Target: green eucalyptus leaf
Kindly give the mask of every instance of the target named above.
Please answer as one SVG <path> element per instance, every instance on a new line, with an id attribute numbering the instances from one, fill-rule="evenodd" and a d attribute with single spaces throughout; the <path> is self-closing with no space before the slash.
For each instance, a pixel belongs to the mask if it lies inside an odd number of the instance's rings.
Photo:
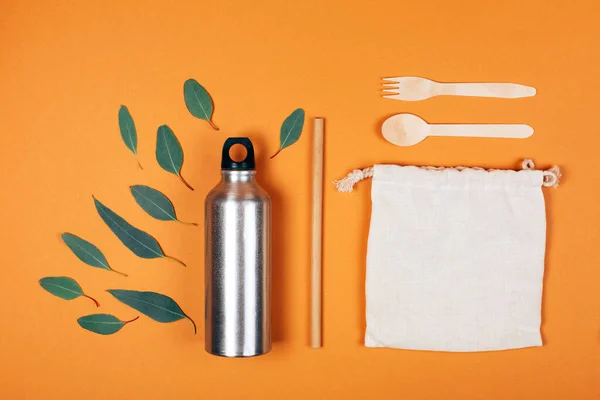
<path id="1" fill-rule="evenodd" d="M 212 122 L 213 104 L 211 97 L 204 87 L 199 84 L 195 79 L 188 79 L 184 84 L 184 99 L 187 108 L 192 115 L 200 119 L 206 120 L 215 131 L 220 129 Z"/>
<path id="2" fill-rule="evenodd" d="M 79 284 L 71 278 L 67 277 L 45 277 L 39 280 L 40 285 L 48 292 L 56 296 L 66 300 L 72 300 L 82 296 L 91 299 L 98 308 L 99 303 L 91 297 L 86 295 Z"/>
<path id="3" fill-rule="evenodd" d="M 138 319 L 140 316 L 128 321 L 122 321 L 110 314 L 94 314 L 80 317 L 77 321 L 80 326 L 85 329 L 92 332 L 103 335 L 110 335 L 116 333 L 125 325 Z"/>
<path id="4" fill-rule="evenodd" d="M 303 127 L 304 123 L 305 113 L 303 109 L 299 108 L 292 112 L 284 121 L 281 127 L 280 132 L 280 147 L 278 150 L 271 158 L 275 157 L 282 150 L 298 141 L 302 132 Z"/>
<path id="5" fill-rule="evenodd" d="M 176 216 L 175 210 L 172 203 L 164 194 L 157 190 L 147 186 L 141 185 L 135 185 L 130 187 L 131 192 L 138 205 L 151 216 L 159 220 L 166 221 L 177 221 L 185 224 L 196 225 L 195 223 L 191 223 L 180 221 Z"/>
<path id="6" fill-rule="evenodd" d="M 105 223 L 126 247 L 139 257 L 148 259 L 159 258 L 167 258 L 176 261 L 185 266 L 185 264 L 180 261 L 165 255 L 157 241 L 149 234 L 131 225 L 121 217 L 105 206 L 101 202 L 94 198 L 94 202 L 98 213 Z"/>
<path id="7" fill-rule="evenodd" d="M 104 269 L 118 273 L 124 276 L 128 276 L 126 274 L 112 269 L 109 265 L 104 255 L 95 245 L 75 235 L 68 233 L 63 233 L 61 237 L 65 243 L 80 260 L 90 266 Z"/>
<path id="8" fill-rule="evenodd" d="M 157 134 L 156 153 L 156 158 L 160 166 L 165 170 L 178 176 L 181 180 L 189 189 L 194 190 L 184 179 L 181 175 L 181 170 L 183 162 L 183 151 L 179 142 L 171 129 L 167 125 L 163 125 L 158 128 Z"/>
<path id="9" fill-rule="evenodd" d="M 132 290 L 109 289 L 108 292 L 121 302 L 135 309 L 141 313 L 158 322 L 165 323 L 173 322 L 186 318 L 192 323 L 195 335 L 196 331 L 196 326 L 193 320 L 187 316 L 175 301 L 171 298 L 165 295 L 153 292 L 143 292 Z"/>
<path id="10" fill-rule="evenodd" d="M 123 140 L 125 144 L 132 152 L 135 156 L 139 167 L 142 168 L 142 167 L 137 157 L 137 134 L 135 124 L 131 115 L 129 111 L 126 106 L 122 105 L 119 110 L 118 117 L 120 132 Z"/>

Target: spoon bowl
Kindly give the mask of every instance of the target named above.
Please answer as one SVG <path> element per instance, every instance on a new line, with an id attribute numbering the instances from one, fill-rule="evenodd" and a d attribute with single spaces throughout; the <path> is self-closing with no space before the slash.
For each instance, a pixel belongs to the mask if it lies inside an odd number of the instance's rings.
<path id="1" fill-rule="evenodd" d="M 430 134 L 431 126 L 418 116 L 411 114 L 397 114 L 387 119 L 382 126 L 382 133 L 384 138 L 391 143 L 400 146 L 410 146 L 415 145 L 421 142 Z"/>

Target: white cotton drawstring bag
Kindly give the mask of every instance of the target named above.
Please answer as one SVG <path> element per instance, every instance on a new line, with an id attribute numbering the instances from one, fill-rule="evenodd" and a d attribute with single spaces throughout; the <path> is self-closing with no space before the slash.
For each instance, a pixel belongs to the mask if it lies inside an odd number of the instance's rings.
<path id="1" fill-rule="evenodd" d="M 557 187 L 561 172 L 555 167 L 547 171 L 534 170 L 533 162 L 526 160 L 521 171 L 501 170 L 485 170 L 478 168 L 442 168 L 384 165 L 354 171 L 336 184 L 340 192 L 351 191 L 356 182 L 372 176 L 372 213 L 368 241 L 366 279 L 366 322 L 365 345 L 371 347 L 460 352 L 503 350 L 542 345 L 540 329 L 546 229 L 545 208 L 542 186 Z"/>

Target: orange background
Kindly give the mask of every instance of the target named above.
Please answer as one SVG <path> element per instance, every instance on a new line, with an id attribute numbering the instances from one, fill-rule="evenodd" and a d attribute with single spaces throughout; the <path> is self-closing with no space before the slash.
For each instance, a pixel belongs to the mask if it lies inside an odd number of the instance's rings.
<path id="1" fill-rule="evenodd" d="M 0 391 L 2 399 L 210 399 L 214 398 L 555 399 L 598 399 L 600 395 L 600 254 L 597 250 L 600 237 L 597 101 L 600 90 L 600 3 L 596 1 L 313 1 L 3 1 L 0 6 L 0 79 L 2 220 L 1 356 Z M 540 167 L 561 164 L 566 179 L 558 190 L 545 189 L 549 226 L 543 306 L 543 348 L 470 354 L 371 349 L 362 346 L 365 325 L 364 304 L 365 253 L 370 207 L 368 182 L 361 183 L 353 194 L 338 194 L 329 183 L 325 187 L 324 232 L 324 349 L 309 349 L 310 174 L 312 117 L 326 117 L 326 181 L 341 177 L 354 168 L 380 163 L 514 168 L 523 157 L 532 157 Z M 147 183 L 171 197 L 181 218 L 203 223 L 203 199 L 218 179 L 220 150 L 226 136 L 249 135 L 257 148 L 259 180 L 272 196 L 274 205 L 273 350 L 268 356 L 239 360 L 212 357 L 203 350 L 203 229 L 151 219 L 137 206 L 127 186 Z M 412 148 L 399 148 L 386 143 L 379 133 L 382 120 L 398 112 L 413 112 L 432 122 L 521 122 L 531 124 L 537 132 L 528 140 L 431 138 Z M 408 103 L 379 98 L 381 76 L 418 75 L 442 81 L 509 81 L 536 86 L 537 97 L 515 100 L 444 98 Z M 196 337 L 187 321 L 161 325 L 144 316 L 113 336 L 97 336 L 77 326 L 77 317 L 103 311 L 128 320 L 139 314 L 103 292 L 109 288 L 151 290 L 171 295 L 200 327 Z M 155 236 L 168 254 L 188 262 L 188 269 L 166 260 L 140 260 L 121 244 L 95 213 L 92 194 L 133 224 Z M 165 122 L 176 132 L 185 152 L 182 174 L 197 190 L 189 192 L 176 177 L 160 169 L 154 158 L 156 128 Z M 100 247 L 114 268 L 131 274 L 128 278 L 83 265 L 59 239 L 64 230 L 80 235 Z M 183 81 L 193 77 L 206 87 L 215 101 L 217 132 L 188 113 L 183 102 Z M 40 277 L 70 275 L 103 305 L 97 311 L 87 298 L 65 302 L 39 288 Z M 283 119 L 298 106 L 307 109 L 304 137 L 273 160 Z M 119 136 L 117 114 L 120 104 L 127 105 L 137 123 L 142 172 Z"/>

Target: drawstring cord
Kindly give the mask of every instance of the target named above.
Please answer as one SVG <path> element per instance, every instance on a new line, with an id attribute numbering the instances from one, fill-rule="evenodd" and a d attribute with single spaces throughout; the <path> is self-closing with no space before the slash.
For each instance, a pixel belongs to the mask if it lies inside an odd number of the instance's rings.
<path id="1" fill-rule="evenodd" d="M 362 169 L 355 169 L 342 179 L 333 181 L 333 183 L 339 192 L 352 192 L 355 184 L 365 179 L 373 177 L 374 171 L 374 167 L 370 167 Z M 559 166 L 555 166 L 551 168 L 543 171 L 543 181 L 542 186 L 557 188 L 562 175 Z M 535 170 L 535 165 L 531 159 L 526 159 L 521 163 L 522 170 Z M 441 167 L 419 167 L 428 170 L 443 170 L 449 168 Z M 453 167 L 453 169 L 459 170 L 470 169 L 485 170 L 482 168 Z M 493 168 L 487 171 L 494 171 Z"/>

